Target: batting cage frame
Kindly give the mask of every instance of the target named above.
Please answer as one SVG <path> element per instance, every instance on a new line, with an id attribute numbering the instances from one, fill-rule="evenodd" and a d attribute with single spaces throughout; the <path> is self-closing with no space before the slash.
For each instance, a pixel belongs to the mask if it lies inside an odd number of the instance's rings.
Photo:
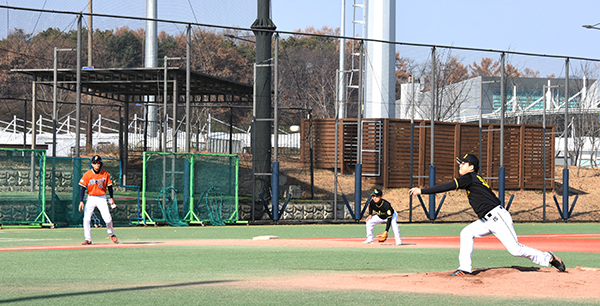
<path id="1" fill-rule="evenodd" d="M 131 223 L 141 225 L 149 225 L 168 224 L 172 226 L 183 226 L 209 223 L 213 225 L 220 225 L 237 222 L 239 217 L 238 208 L 238 185 L 239 157 L 235 154 L 187 153 L 143 152 L 141 207 L 140 219 Z"/>

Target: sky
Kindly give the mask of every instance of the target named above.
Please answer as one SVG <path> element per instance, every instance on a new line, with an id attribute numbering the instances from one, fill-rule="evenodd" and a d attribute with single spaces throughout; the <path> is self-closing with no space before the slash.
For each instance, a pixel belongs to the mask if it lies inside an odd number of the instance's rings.
<path id="1" fill-rule="evenodd" d="M 577 57 L 600 58 L 600 30 L 585 29 L 581 25 L 600 23 L 600 1 L 585 1 L 577 0 L 567 1 L 543 0 L 467 1 L 463 0 L 447 1 L 400 1 L 396 2 L 396 40 L 402 42 L 516 51 L 543 54 L 565 55 Z M 280 30 L 311 25 L 325 24 L 338 27 L 341 19 L 341 1 L 277 1 L 273 3 L 273 19 Z M 288 11 L 297 12 L 307 11 L 304 7 L 313 7 L 327 5 L 321 9 L 312 9 L 309 18 L 298 14 L 287 14 Z M 352 19 L 350 7 L 346 19 Z M 278 20 L 279 13 L 285 17 Z"/>
<path id="2" fill-rule="evenodd" d="M 582 24 L 600 24 L 600 1 L 584 0 L 561 1 L 555 0 L 507 0 L 501 1 L 457 0 L 405 1 L 397 0 L 396 5 L 396 42 L 510 51 L 596 59 L 600 59 L 600 30 L 582 28 Z M 248 28 L 256 18 L 257 0 L 224 0 L 212 1 L 186 0 L 158 0 L 158 18 L 172 20 Z M 325 26 L 332 28 L 340 27 L 341 13 L 341 0 L 271 0 L 272 18 L 279 31 L 293 31 L 311 26 L 318 28 Z M 0 36 L 5 37 L 8 29 L 23 28 L 27 32 L 41 31 L 49 27 L 69 28 L 75 26 L 73 20 L 62 15 L 19 12 L 0 8 Z M 94 0 L 94 13 L 145 17 L 145 0 Z M 0 5 L 37 8 L 65 11 L 87 11 L 87 0 L 0 0 Z M 94 28 L 112 28 L 125 25 L 135 28 L 144 28 L 144 22 L 97 18 L 94 22 Z M 346 0 L 346 36 L 352 36 L 352 0 Z M 158 29 L 169 32 L 185 30 L 184 25 L 169 25 Z M 399 48 L 399 52 L 414 56 L 425 51 Z M 483 54 L 464 54 L 465 58 L 481 58 Z M 544 59 L 528 65 L 544 66 Z"/>

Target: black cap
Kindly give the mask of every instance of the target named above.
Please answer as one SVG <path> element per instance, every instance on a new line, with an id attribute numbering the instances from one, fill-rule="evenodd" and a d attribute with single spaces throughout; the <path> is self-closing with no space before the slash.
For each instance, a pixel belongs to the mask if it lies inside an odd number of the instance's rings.
<path id="1" fill-rule="evenodd" d="M 458 157 L 456 159 L 459 164 L 464 162 L 468 163 L 474 167 L 474 171 L 476 171 L 477 173 L 479 166 L 479 161 L 477 157 L 475 155 L 471 154 L 465 154 L 462 158 Z"/>
<path id="2" fill-rule="evenodd" d="M 372 191 L 372 195 L 376 196 L 380 196 L 384 193 L 379 189 L 375 189 Z"/>
<path id="3" fill-rule="evenodd" d="M 92 157 L 91 162 L 91 163 L 100 162 L 101 164 L 103 163 L 102 160 L 101 156 L 97 155 L 96 155 Z"/>

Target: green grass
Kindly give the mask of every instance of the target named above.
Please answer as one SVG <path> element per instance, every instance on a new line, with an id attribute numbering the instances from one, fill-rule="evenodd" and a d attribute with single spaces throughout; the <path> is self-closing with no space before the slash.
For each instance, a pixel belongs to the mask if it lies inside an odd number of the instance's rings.
<path id="1" fill-rule="evenodd" d="M 236 286 L 241 281 L 266 277 L 303 275 L 319 273 L 408 273 L 453 270 L 457 264 L 458 249 L 376 248 L 333 248 L 222 246 L 195 245 L 189 246 L 84 249 L 37 251 L 0 251 L 0 304 L 29 305 L 87 305 L 91 304 L 130 305 L 279 305 L 283 304 L 296 305 L 491 305 L 523 304 L 536 305 L 593 304 L 599 301 L 585 300 L 492 297 L 369 291 L 363 290 L 343 291 L 316 291 L 273 288 L 252 289 Z M 302 225 L 298 226 L 243 226 L 174 228 L 170 227 L 116 227 L 116 232 L 122 242 L 202 239 L 247 239 L 261 235 L 275 235 L 281 238 L 364 237 L 364 225 Z M 83 239 L 82 228 L 54 229 L 9 229 L 0 231 L 0 247 L 38 245 L 79 244 Z M 474 268 L 510 266 L 514 265 L 531 266 L 527 259 L 511 257 L 505 250 L 478 250 L 473 255 Z M 570 224 L 518 224 L 516 229 L 519 234 L 597 232 L 597 224 Z M 431 236 L 458 235 L 464 224 L 419 224 L 399 226 L 403 236 Z M 600 266 L 595 253 L 558 252 L 569 266 Z M 104 228 L 91 230 L 95 243 L 109 243 Z"/>

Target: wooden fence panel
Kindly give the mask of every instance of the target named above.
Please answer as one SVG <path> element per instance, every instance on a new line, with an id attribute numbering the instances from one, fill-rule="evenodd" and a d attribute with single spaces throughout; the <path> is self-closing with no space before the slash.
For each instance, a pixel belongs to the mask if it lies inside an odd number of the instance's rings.
<path id="1" fill-rule="evenodd" d="M 530 128 L 524 130 L 523 160 L 523 183 L 524 181 L 523 189 L 537 189 L 538 186 L 543 177 L 544 152 L 543 151 L 544 142 L 542 141 L 543 137 L 543 127 L 539 126 L 530 126 Z M 546 177 L 554 177 L 554 152 L 549 147 L 554 145 L 554 138 L 551 134 L 554 129 L 546 127 L 546 150 L 545 154 L 546 158 Z M 547 188 L 554 188 L 554 181 L 549 181 L 547 184 Z"/>
<path id="2" fill-rule="evenodd" d="M 334 121 L 328 119 L 313 119 L 313 151 L 314 167 L 325 169 L 333 169 L 335 160 L 334 156 L 335 148 L 335 126 Z M 302 140 L 301 145 L 301 157 L 302 161 L 307 162 L 309 161 L 310 139 L 309 135 L 310 131 L 308 120 L 302 120 L 301 136 Z"/>
<path id="3" fill-rule="evenodd" d="M 482 154 L 480 162 L 480 173 L 482 176 L 486 176 L 486 169 L 483 162 L 487 159 L 487 152 L 485 144 L 487 143 L 488 139 L 488 134 L 485 132 L 482 133 L 482 145 L 480 145 L 479 138 L 479 126 L 470 124 L 458 124 L 459 130 L 457 139 L 461 142 L 458 145 L 458 152 L 456 152 L 455 156 L 460 157 L 464 156 L 466 154 L 473 154 L 479 157 L 479 151 L 481 146 L 481 152 Z M 458 168 L 455 166 L 454 177 L 459 177 Z"/>
<path id="4" fill-rule="evenodd" d="M 389 142 L 384 144 L 387 148 L 388 160 L 386 168 L 388 172 L 388 180 L 385 186 L 410 186 L 411 132 L 411 125 L 410 121 L 393 119 L 386 119 L 390 122 L 387 131 Z M 413 175 L 417 176 L 418 170 L 418 156 L 414 155 Z M 418 140 L 415 135 L 413 142 L 414 151 L 418 150 Z M 414 184 L 416 184 L 418 180 L 414 179 Z"/>
<path id="5" fill-rule="evenodd" d="M 409 120 L 393 119 L 365 119 L 363 126 L 363 173 L 369 175 L 366 180 L 382 185 L 387 188 L 410 187 L 410 158 L 411 124 Z M 478 155 L 481 147 L 480 173 L 494 189 L 498 187 L 498 174 L 500 163 L 500 131 L 493 131 L 499 128 L 499 124 L 485 124 L 480 139 L 479 124 L 435 122 L 435 145 L 434 163 L 436 170 L 436 183 L 447 182 L 458 176 L 458 169 L 454 159 L 467 153 Z M 554 127 L 547 127 L 546 142 L 542 138 L 542 127 L 533 125 L 512 125 L 504 125 L 504 150 L 505 186 L 506 190 L 525 189 L 541 189 L 543 185 L 542 149 L 545 143 L 547 160 L 546 173 L 547 177 L 553 177 L 554 173 Z M 314 141 L 313 147 L 316 168 L 334 168 L 335 119 L 313 120 Z M 413 133 L 413 176 L 429 176 L 431 144 L 430 121 L 416 121 Z M 339 131 L 338 145 L 339 167 L 342 173 L 353 172 L 357 154 L 357 132 L 356 119 L 343 119 Z M 302 125 L 302 140 L 301 157 L 304 162 L 308 159 L 308 120 L 303 120 Z M 414 178 L 413 186 L 429 186 L 428 178 Z M 553 187 L 553 182 L 546 187 Z"/>
<path id="6" fill-rule="evenodd" d="M 357 149 L 358 145 L 357 132 L 356 120 L 348 119 L 343 119 L 344 120 L 340 120 L 345 124 L 337 129 L 341 133 L 338 137 L 338 148 L 340 148 L 338 152 L 341 154 L 340 159 L 342 163 L 340 171 L 343 174 L 352 173 L 356 164 L 357 158 Z M 334 156 L 333 154 L 330 156 Z"/>
<path id="7" fill-rule="evenodd" d="M 373 177 L 379 177 L 383 178 L 382 170 L 383 166 L 383 151 L 382 153 L 383 145 L 383 120 L 369 120 L 364 122 L 363 123 L 363 131 L 362 166 L 362 172 L 364 176 Z"/>
<path id="8" fill-rule="evenodd" d="M 455 150 L 457 143 L 455 136 L 456 132 L 456 123 L 436 122 L 434 126 L 434 140 L 435 138 L 434 147 L 435 145 L 434 164 L 436 167 L 436 184 L 447 182 L 453 180 L 455 177 L 455 169 L 457 169 L 457 165 L 454 159 L 457 155 Z M 429 169 L 429 158 L 427 158 L 427 169 Z"/>
<path id="9" fill-rule="evenodd" d="M 520 125 L 505 125 L 504 163 L 505 173 L 505 188 L 510 190 L 521 189 L 522 169 L 522 150 L 521 141 L 522 131 Z M 499 162 L 499 151 L 498 153 L 498 164 Z M 498 180 L 494 181 L 498 184 Z"/>

